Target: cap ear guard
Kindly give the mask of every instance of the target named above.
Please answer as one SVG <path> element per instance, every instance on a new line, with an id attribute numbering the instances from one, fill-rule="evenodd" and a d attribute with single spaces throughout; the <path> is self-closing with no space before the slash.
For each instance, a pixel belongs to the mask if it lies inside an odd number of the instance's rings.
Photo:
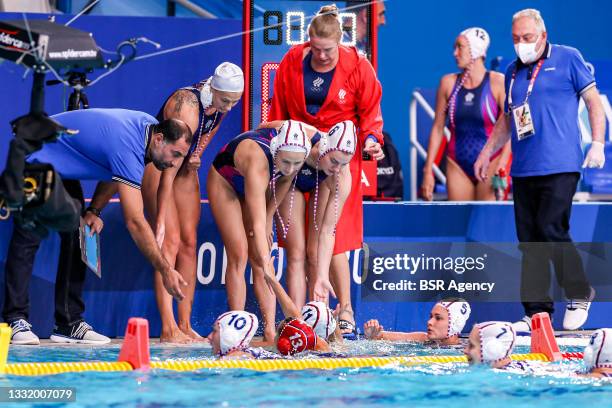
<path id="1" fill-rule="evenodd" d="M 334 151 L 340 151 L 351 155 L 355 154 L 357 146 L 357 142 L 356 127 L 352 121 L 346 120 L 347 121 L 340 122 L 330 128 L 328 132 L 323 134 L 319 143 L 319 159 L 326 155 L 328 153 Z"/>
<path id="2" fill-rule="evenodd" d="M 483 28 L 477 27 L 472 27 L 460 32 L 468 41 L 470 49 L 470 54 L 472 59 L 477 59 L 485 56 L 490 43 L 490 38 L 488 33 Z"/>
<path id="3" fill-rule="evenodd" d="M 612 329 L 606 328 L 596 330 L 591 336 L 589 343 L 585 348 L 583 354 L 583 360 L 586 367 L 589 371 L 595 368 L 612 368 Z"/>
<path id="4" fill-rule="evenodd" d="M 516 336 L 515 332 L 511 324 L 506 322 L 485 322 L 477 325 L 480 339 L 481 353 L 481 362 L 489 364 L 494 363 L 510 356 L 514 347 Z"/>
<path id="5" fill-rule="evenodd" d="M 248 346 L 258 328 L 258 319 L 256 315 L 245 311 L 230 311 L 221 315 L 217 320 L 220 332 L 220 354 L 224 355 L 234 350 L 238 350 Z"/>
<path id="6" fill-rule="evenodd" d="M 325 303 L 318 301 L 313 301 L 306 304 L 301 310 L 302 318 L 308 325 L 312 327 L 316 335 L 326 340 L 336 329 L 336 321 L 331 310 L 327 306 Z"/>
<path id="7" fill-rule="evenodd" d="M 452 301 L 450 302 L 439 302 L 438 304 L 445 308 L 447 310 L 449 323 L 448 328 L 447 338 L 461 334 L 471 314 L 471 308 L 468 302 L 462 301 Z"/>
<path id="8" fill-rule="evenodd" d="M 211 80 L 211 87 L 219 91 L 226 92 L 243 92 L 244 88 L 244 74 L 240 67 L 230 62 L 224 62 L 217 66 Z"/>
<path id="9" fill-rule="evenodd" d="M 292 120 L 287 120 L 282 125 L 276 135 L 270 140 L 270 151 L 275 158 L 279 151 L 285 150 L 288 151 L 303 151 L 306 158 L 309 154 L 311 149 L 311 142 L 307 135 L 301 122 Z"/>

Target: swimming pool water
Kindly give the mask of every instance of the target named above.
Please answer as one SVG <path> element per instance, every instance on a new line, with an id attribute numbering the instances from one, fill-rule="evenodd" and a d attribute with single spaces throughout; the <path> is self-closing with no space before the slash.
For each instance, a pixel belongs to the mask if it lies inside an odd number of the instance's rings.
<path id="1" fill-rule="evenodd" d="M 192 372 L 179 372 L 156 370 L 148 372 L 100 373 L 70 373 L 50 376 L 32 377 L 0 376 L 0 387 L 76 387 L 77 402 L 63 405 L 73 407 L 243 407 L 290 407 L 311 406 L 334 407 L 388 406 L 417 407 L 527 407 L 548 408 L 588 403 L 595 407 L 612 406 L 612 382 L 574 377 L 573 372 L 582 368 L 581 362 L 565 362 L 554 364 L 536 363 L 537 375 L 523 375 L 481 368 L 473 368 L 465 364 L 438 364 L 413 367 L 396 367 L 356 369 L 257 372 L 246 370 L 200 370 Z M 119 346 L 99 347 L 13 347 L 9 354 L 9 362 L 55 361 L 116 360 L 119 352 Z M 361 341 L 350 343 L 347 355 L 438 355 L 459 354 L 459 349 L 434 349 L 407 344 Z M 152 360 L 212 358 L 210 349 L 199 347 L 151 347 Z M 20 403 L 11 406 L 63 406 L 58 404 L 31 405 Z M 515 353 L 528 353 L 528 348 L 518 347 Z M 566 348 L 562 351 L 582 351 L 577 348 Z"/>

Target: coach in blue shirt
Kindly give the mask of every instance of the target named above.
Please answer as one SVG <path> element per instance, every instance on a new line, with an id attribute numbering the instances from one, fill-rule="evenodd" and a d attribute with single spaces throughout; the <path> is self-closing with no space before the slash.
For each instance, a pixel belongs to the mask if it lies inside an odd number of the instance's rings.
<path id="1" fill-rule="evenodd" d="M 514 14 L 512 22 L 512 36 L 518 59 L 508 67 L 505 78 L 506 102 L 504 119 L 497 122 L 494 131 L 475 164 L 475 173 L 479 179 L 485 180 L 490 156 L 510 138 L 513 156 L 512 168 L 515 221 L 519 241 L 536 243 L 555 242 L 566 243 L 552 245 L 532 244 L 519 246 L 523 252 L 521 294 L 526 316 L 514 324 L 516 331 L 531 331 L 531 315 L 540 312 L 553 313 L 553 303 L 549 296 L 550 284 L 549 262 L 552 260 L 557 278 L 568 299 L 564 320 L 564 329 L 576 330 L 585 323 L 594 292 L 585 277 L 582 263 L 569 235 L 569 224 L 572 202 L 581 173 L 581 167 L 603 167 L 604 159 L 605 116 L 594 78 L 577 49 L 548 42 L 546 28 L 538 10 L 527 9 Z M 578 124 L 578 109 L 580 97 L 585 101 L 591 126 L 593 143 L 585 159 L 581 147 L 581 134 Z"/>
<path id="2" fill-rule="evenodd" d="M 180 120 L 170 119 L 160 123 L 147 113 L 120 109 L 88 109 L 65 112 L 51 117 L 69 129 L 75 129 L 79 131 L 76 135 L 63 134 L 54 142 L 46 144 L 27 158 L 28 163 L 50 163 L 64 181 L 89 180 L 105 181 L 117 187 L 127 227 L 136 244 L 155 269 L 160 271 L 167 291 L 180 300 L 183 296 L 180 286 L 186 284 L 179 274 L 165 259 L 157 245 L 154 234 L 144 216 L 140 186 L 146 164 L 151 162 L 160 170 L 179 165 L 188 152 L 192 137 L 189 127 Z M 28 319 L 28 290 L 34 256 L 41 239 L 15 225 L 7 260 L 5 302 L 2 316 L 12 326 L 12 342 L 18 344 L 38 344 L 38 337 L 33 334 Z M 56 281 L 56 324 L 51 340 L 58 342 L 99 344 L 110 340 L 94 331 L 83 319 L 84 306 L 81 295 L 85 276 L 74 265 L 59 269 Z"/>

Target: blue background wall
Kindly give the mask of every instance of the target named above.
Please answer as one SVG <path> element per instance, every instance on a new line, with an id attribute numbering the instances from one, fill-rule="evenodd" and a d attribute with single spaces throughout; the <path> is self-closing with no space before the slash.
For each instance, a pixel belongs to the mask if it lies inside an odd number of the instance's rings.
<path id="1" fill-rule="evenodd" d="M 436 88 L 442 75 L 457 70 L 452 56 L 454 40 L 463 29 L 472 26 L 481 26 L 487 30 L 491 38 L 488 57 L 503 56 L 507 60 L 515 56 L 511 36 L 511 18 L 514 13 L 524 8 L 533 7 L 540 10 L 545 21 L 549 37 L 552 42 L 573 46 L 579 49 L 587 60 L 612 60 L 612 26 L 609 21 L 612 11 L 612 2 L 604 0 L 550 0 L 528 1 L 453 0 L 416 2 L 400 0 L 390 0 L 385 3 L 387 25 L 379 29 L 379 77 L 383 85 L 383 113 L 386 131 L 390 132 L 400 153 L 404 168 L 405 194 L 409 191 L 408 183 L 409 135 L 408 107 L 412 91 L 416 88 Z"/>
<path id="2" fill-rule="evenodd" d="M 241 38 L 238 36 L 160 56 L 129 62 L 87 90 L 91 107 L 107 107 L 133 109 L 156 115 L 165 100 L 172 92 L 180 87 L 193 84 L 212 75 L 215 67 L 223 61 L 231 61 L 241 66 Z M 241 23 L 236 20 L 213 20 L 194 18 L 169 18 L 143 17 L 139 18 L 117 17 L 82 16 L 72 26 L 92 33 L 98 45 L 104 49 L 113 51 L 120 42 L 130 38 L 143 36 L 161 44 L 163 50 L 241 31 Z M 0 93 L 3 97 L 0 112 L 0 167 L 4 168 L 10 132 L 9 121 L 28 112 L 32 79 L 31 73 L 23 80 L 24 68 L 4 60 L 0 65 Z M 226 117 L 222 126 L 203 156 L 202 173 L 209 167 L 214 155 L 226 141 L 240 132 L 241 102 Z M 65 110 L 70 90 L 58 85 L 46 87 L 46 111 L 51 115 Z M 158 51 L 150 44 L 140 44 L 138 48 L 139 56 Z M 21 14 L 0 14 L 0 19 L 22 19 Z M 85 183 L 86 196 L 93 192 L 94 183 Z M 68 17 L 58 16 L 57 22 L 66 22 Z M 32 15 L 28 18 L 46 18 L 41 15 Z M 93 79 L 101 72 L 96 72 L 89 77 Z M 113 58 L 113 54 L 104 54 L 105 58 Z M 52 75 L 47 75 L 47 79 L 52 79 Z"/>

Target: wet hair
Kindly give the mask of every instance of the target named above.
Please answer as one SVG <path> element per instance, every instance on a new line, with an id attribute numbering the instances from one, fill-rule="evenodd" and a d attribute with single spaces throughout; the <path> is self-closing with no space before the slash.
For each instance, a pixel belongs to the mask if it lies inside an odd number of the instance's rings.
<path id="1" fill-rule="evenodd" d="M 193 136 L 191 131 L 188 125 L 182 121 L 177 119 L 167 119 L 155 125 L 153 125 L 152 130 L 153 133 L 162 133 L 164 142 L 173 144 L 180 139 L 184 137 L 188 144 L 192 144 L 191 143 Z"/>
<path id="2" fill-rule="evenodd" d="M 310 37 L 326 38 L 334 38 L 340 41 L 342 34 L 342 27 L 339 18 L 338 9 L 335 4 L 322 6 L 317 14 L 312 20 L 308 28 L 308 33 Z"/>

